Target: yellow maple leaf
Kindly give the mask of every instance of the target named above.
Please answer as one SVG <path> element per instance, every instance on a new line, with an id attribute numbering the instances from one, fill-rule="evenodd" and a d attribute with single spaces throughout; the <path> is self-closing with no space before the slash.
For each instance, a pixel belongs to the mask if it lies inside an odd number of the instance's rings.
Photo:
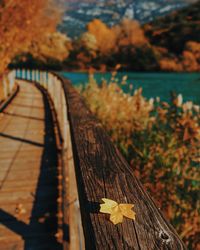
<path id="1" fill-rule="evenodd" d="M 131 209 L 135 206 L 132 204 L 119 204 L 111 199 L 103 198 L 102 199 L 104 203 L 100 205 L 100 212 L 102 213 L 106 213 L 110 214 L 110 221 L 114 224 L 122 223 L 123 221 L 123 216 L 124 216 L 131 219 L 135 220 L 135 212 Z"/>

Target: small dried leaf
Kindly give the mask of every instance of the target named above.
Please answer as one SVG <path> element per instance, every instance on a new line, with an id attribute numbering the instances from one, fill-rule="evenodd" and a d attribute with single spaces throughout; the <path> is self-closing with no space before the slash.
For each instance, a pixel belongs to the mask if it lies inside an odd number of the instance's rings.
<path id="1" fill-rule="evenodd" d="M 132 204 L 119 204 L 111 199 L 103 198 L 104 204 L 101 204 L 100 207 L 100 212 L 102 213 L 106 213 L 110 214 L 110 221 L 115 225 L 123 222 L 123 216 L 127 217 L 127 218 L 135 220 L 135 212 L 131 209 L 135 206 Z"/>

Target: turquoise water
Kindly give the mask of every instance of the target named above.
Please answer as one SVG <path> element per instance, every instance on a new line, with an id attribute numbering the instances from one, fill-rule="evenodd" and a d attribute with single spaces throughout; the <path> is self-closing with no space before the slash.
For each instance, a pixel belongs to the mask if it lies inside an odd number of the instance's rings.
<path id="1" fill-rule="evenodd" d="M 188 101 L 190 100 L 197 104 L 200 104 L 200 73 L 133 73 L 121 72 L 116 75 L 120 82 L 120 80 L 124 75 L 128 75 L 127 84 L 123 88 L 124 92 L 130 92 L 128 84 L 133 84 L 133 91 L 141 86 L 143 90 L 143 95 L 148 98 L 154 97 L 160 97 L 164 101 L 170 101 L 170 92 L 174 91 L 179 94 L 180 92 L 183 96 L 183 100 Z M 71 80 L 72 84 L 76 86 L 81 84 L 86 85 L 88 81 L 88 73 L 72 72 L 62 72 L 61 74 L 65 77 Z M 96 80 L 100 83 L 102 78 L 108 80 L 112 77 L 110 73 L 96 73 L 94 76 Z"/>

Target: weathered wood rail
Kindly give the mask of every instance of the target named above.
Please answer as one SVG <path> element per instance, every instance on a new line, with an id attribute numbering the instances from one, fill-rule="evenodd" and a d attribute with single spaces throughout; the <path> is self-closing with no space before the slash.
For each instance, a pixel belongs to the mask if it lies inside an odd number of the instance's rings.
<path id="1" fill-rule="evenodd" d="M 150 197 L 144 190 L 139 182 L 134 175 L 133 171 L 119 152 L 114 146 L 100 123 L 91 113 L 88 109 L 84 101 L 71 85 L 68 81 L 64 81 L 64 85 L 68 107 L 68 115 L 70 120 L 70 124 L 74 156 L 79 195 L 83 226 L 85 235 L 86 249 L 140 249 L 144 250 L 167 249 L 185 249 L 185 247 L 172 227 L 163 217 L 161 213 Z M 120 203 L 135 203 L 136 221 L 126 220 L 121 224 L 115 226 L 108 220 L 108 216 L 99 213 L 99 204 L 103 197 L 109 198 L 115 200 Z"/>
<path id="2" fill-rule="evenodd" d="M 0 76 L 0 110 L 4 108 L 10 100 L 14 97 L 18 90 L 18 86 L 15 83 L 15 71 L 12 71 L 7 74 L 5 74 L 2 76 Z"/>
<path id="3" fill-rule="evenodd" d="M 69 81 L 62 78 L 54 74 L 44 72 L 23 70 L 18 70 L 15 77 L 37 82 L 43 88 L 47 90 L 50 95 L 56 111 L 59 125 L 58 133 L 60 133 L 63 162 L 61 176 L 61 180 L 63 202 L 62 203 L 64 216 L 62 217 L 64 233 L 64 248 L 77 249 L 108 249 L 163 250 L 177 250 L 186 249 L 181 240 L 171 225 L 166 221 L 161 212 L 156 206 L 151 198 L 134 175 L 134 171 L 127 163 L 118 150 L 112 143 L 101 124 L 88 109 L 83 99 L 72 86 Z M 136 214 L 136 221 L 125 219 L 122 223 L 115 226 L 109 220 L 109 216 L 99 212 L 101 200 L 103 197 L 112 199 L 120 203 L 133 203 Z M 79 201 L 80 207 L 82 224 L 80 223 L 79 212 Z M 84 240 L 82 236 L 82 228 L 83 226 Z M 77 197 L 76 185 L 78 190 L 78 195 Z"/>

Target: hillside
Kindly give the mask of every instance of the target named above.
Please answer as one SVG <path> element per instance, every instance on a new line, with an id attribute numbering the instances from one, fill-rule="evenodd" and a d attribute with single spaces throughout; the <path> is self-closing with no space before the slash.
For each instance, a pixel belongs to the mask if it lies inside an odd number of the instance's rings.
<path id="1" fill-rule="evenodd" d="M 115 68 L 116 65 L 121 65 L 121 70 L 132 71 L 151 71 L 200 72 L 200 0 L 199 1 L 165 16 L 142 25 L 136 20 L 129 18 L 123 18 L 114 25 L 109 25 L 109 16 L 113 10 L 130 3 L 133 2 L 135 6 L 148 6 L 152 3 L 156 4 L 165 2 L 171 8 L 176 0 L 156 0 L 147 2 L 146 0 L 132 0 L 126 1 L 114 0 L 106 3 L 105 0 L 97 1 L 96 6 L 92 0 L 86 2 L 81 1 L 80 8 L 74 9 L 78 5 L 77 1 L 72 1 L 69 5 L 72 9 L 67 11 L 72 14 L 66 17 L 66 28 L 64 31 L 71 35 L 78 34 L 78 38 L 67 39 L 67 52 L 66 57 L 59 62 L 59 65 L 71 70 L 86 70 L 91 69 L 105 71 L 109 71 Z M 74 19 L 73 25 L 75 33 L 70 32 L 71 26 L 69 21 L 71 17 L 76 15 L 76 20 L 85 21 L 85 31 L 78 25 Z M 39 50 L 43 57 L 44 51 L 46 56 L 52 56 L 55 51 L 55 45 L 50 53 L 44 50 L 44 46 Z M 58 44 L 65 44 L 61 36 L 55 38 Z M 186 1 L 180 0 L 175 3 L 182 3 L 186 4 Z M 52 39 L 47 38 L 48 44 Z M 51 59 L 50 65 L 55 64 Z M 150 16 L 155 19 L 155 14 Z M 17 58 L 17 63 L 22 62 Z M 101 17 L 95 18 L 97 14 Z M 153 8 L 149 8 L 150 13 Z M 103 19 L 103 14 L 107 13 Z M 139 11 L 137 7 L 135 12 Z M 134 12 L 125 12 L 130 14 Z M 43 60 L 45 63 L 49 60 Z M 61 56 L 63 54 L 61 49 Z"/>
<path id="2" fill-rule="evenodd" d="M 181 54 L 185 46 L 186 42 L 193 41 L 200 42 L 200 0 L 198 2 L 192 5 L 181 10 L 175 11 L 173 13 L 161 18 L 155 20 L 144 26 L 145 33 L 148 38 L 152 44 L 158 46 L 167 48 L 169 51 L 178 55 Z"/>
<path id="3" fill-rule="evenodd" d="M 86 25 L 94 19 L 99 19 L 109 26 L 112 26 L 121 22 L 123 18 L 126 18 L 138 20 L 141 23 L 147 23 L 153 20 L 157 17 L 163 16 L 170 13 L 174 10 L 182 8 L 195 1 L 196 0 L 131 0 L 100 0 L 96 1 L 92 0 L 84 0 L 78 1 L 74 0 L 65 2 L 66 11 L 61 24 L 59 26 L 59 30 L 67 34 L 71 37 L 75 37 L 81 34 L 86 31 Z"/>

